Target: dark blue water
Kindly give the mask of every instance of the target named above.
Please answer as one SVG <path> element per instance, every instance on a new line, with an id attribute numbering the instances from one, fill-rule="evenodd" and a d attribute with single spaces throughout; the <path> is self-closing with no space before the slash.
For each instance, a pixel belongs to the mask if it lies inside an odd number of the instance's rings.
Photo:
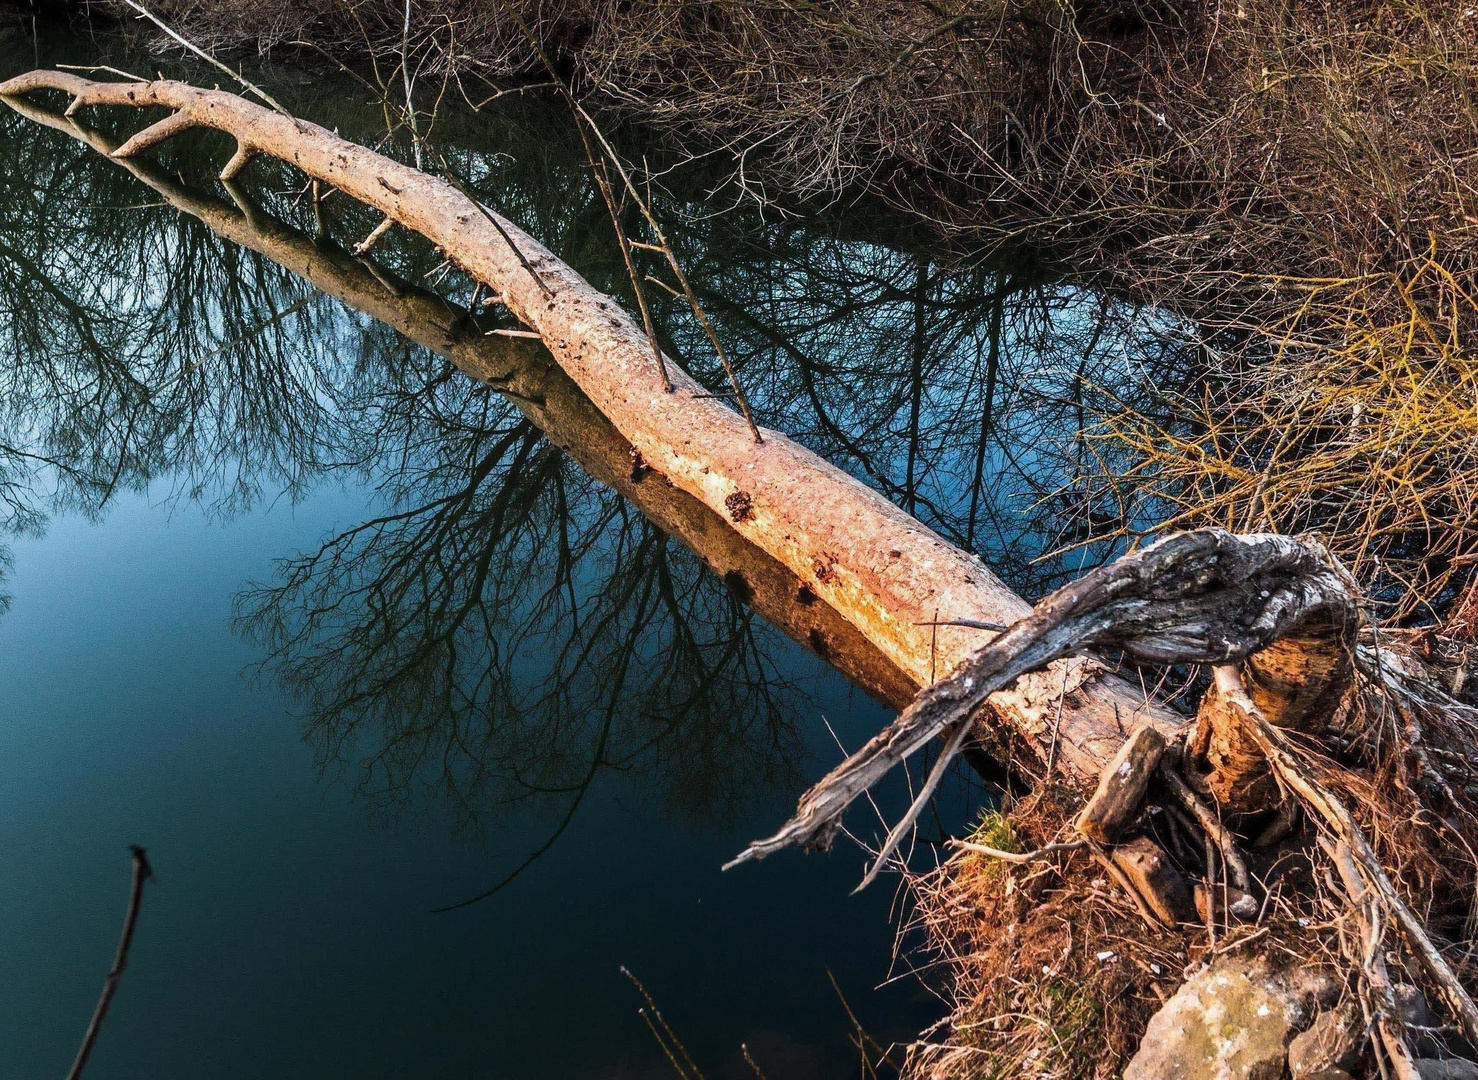
<path id="1" fill-rule="evenodd" d="M 7 1076 L 53 1076 L 68 1064 L 114 946 L 127 882 L 126 843 L 147 843 L 160 880 L 149 888 L 132 961 L 90 1074 L 100 1076 L 408 1076 L 661 1075 L 634 993 L 616 971 L 623 962 L 642 976 L 679 1029 L 717 1070 L 743 1040 L 779 1075 L 828 1075 L 839 1070 L 846 1019 L 827 972 L 875 1019 L 890 1013 L 870 990 L 888 970 L 887 892 L 848 898 L 861 862 L 855 853 L 766 864 L 746 873 L 720 875 L 718 863 L 779 818 L 792 792 L 777 791 L 744 819 L 688 828 L 618 782 L 597 790 L 560 842 L 513 887 L 478 908 L 437 916 L 427 909 L 478 891 L 543 840 L 552 816 L 521 812 L 484 842 L 458 842 L 442 820 L 376 827 L 347 784 L 322 780 L 282 693 L 241 677 L 257 651 L 231 632 L 230 598 L 244 580 L 269 573 L 272 555 L 311 545 L 335 524 L 364 514 L 366 493 L 350 489 L 214 524 L 191 507 L 170 511 L 141 494 L 119 501 L 98 525 L 67 516 L 13 547 L 12 608 L 0 622 L 0 812 L 8 844 L 0 885 L 0 1011 Z M 815 681 L 810 745 L 825 759 L 824 712 L 855 738 L 885 714 L 795 649 L 794 673 Z M 882 1035 L 905 1035 L 917 992 L 906 984 L 886 996 L 902 1020 Z"/>
<path id="2" fill-rule="evenodd" d="M 809 643 L 876 691 L 889 682 L 837 627 L 765 602 L 766 568 L 731 550 L 690 552 L 667 532 L 697 511 L 634 505 L 588 475 L 624 453 L 536 364 L 520 371 L 559 430 L 547 439 L 519 405 L 462 375 L 442 354 L 471 289 L 415 239 L 392 234 L 367 269 L 342 253 L 374 220 L 340 198 L 325 203 L 322 235 L 291 170 L 258 163 L 235 204 L 211 177 L 230 147 L 208 135 L 169 142 L 131 175 L 73 137 L 0 109 L 0 587 L 10 598 L 0 629 L 0 1076 L 59 1077 L 70 1063 L 114 950 L 128 886 L 127 844 L 147 846 L 154 868 L 128 969 L 87 1074 L 95 1077 L 671 1077 L 621 965 L 640 976 L 708 1076 L 749 1076 L 741 1044 L 773 1080 L 854 1075 L 859 1067 L 847 1005 L 878 1044 L 908 1040 L 939 1014 L 938 1001 L 893 953 L 906 902 L 892 877 L 853 897 L 865 852 L 846 838 L 829 855 L 786 855 L 724 875 L 721 863 L 783 822 L 801 791 L 888 720 L 889 710 L 788 635 Z M 669 175 L 662 208 L 696 287 L 726 338 L 762 421 L 803 439 L 1035 593 L 1077 564 L 1036 558 L 1063 540 L 1056 513 L 1074 478 L 1076 393 L 1175 357 L 1176 341 L 1156 319 L 1059 284 L 1030 263 L 946 269 L 873 221 L 831 213 L 781 222 L 744 210 L 713 216 L 704 176 Z M 510 99 L 508 110 L 442 117 L 439 130 L 463 175 L 605 290 L 628 290 L 604 209 L 556 103 Z M 289 64 L 263 73 L 297 111 L 369 143 L 381 114 L 351 83 Z M 156 60 L 23 20 L 0 35 L 0 75 L 59 61 L 157 67 Z M 983 795 L 965 774 L 947 784 L 912 856 L 923 869 Z M 720 386 L 716 363 L 681 307 L 658 304 L 659 333 L 690 370 Z M 343 269 L 338 300 L 317 292 L 287 266 L 304 249 Z M 119 112 L 82 116 L 87 136 L 119 140 L 143 121 Z M 862 808 L 847 823 L 864 840 L 886 831 Z M 879 796 L 886 815 L 907 795 L 900 780 Z M 420 346 L 375 319 L 401 317 Z M 434 912 L 502 885 L 476 905 Z"/>

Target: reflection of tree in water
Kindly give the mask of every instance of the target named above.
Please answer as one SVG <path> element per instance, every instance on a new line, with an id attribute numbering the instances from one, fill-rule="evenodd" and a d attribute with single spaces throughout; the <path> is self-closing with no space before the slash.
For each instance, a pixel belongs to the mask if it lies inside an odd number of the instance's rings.
<path id="1" fill-rule="evenodd" d="M 375 732 L 363 764 L 365 789 L 404 800 L 418 783 L 434 785 L 467 811 L 536 794 L 577 795 L 599 768 L 656 772 L 675 806 L 697 815 L 727 811 L 755 784 L 794 780 L 796 699 L 781 669 L 774 636 L 690 555 L 613 494 L 590 481 L 531 424 L 494 406 L 483 419 L 445 432 L 437 458 L 393 473 L 382 492 L 395 510 L 331 537 L 317 552 L 285 563 L 279 581 L 241 597 L 244 625 L 269 646 L 268 666 L 309 703 L 310 734 L 327 759 L 362 756 L 365 730 Z"/>
<path id="2" fill-rule="evenodd" d="M 436 356 L 310 292 L 286 271 L 162 206 L 120 214 L 98 209 L 140 203 L 141 188 L 117 169 L 29 131 L 28 139 L 51 150 L 51 169 L 72 168 L 74 197 L 0 226 L 0 244 L 36 246 L 66 237 L 66 255 L 27 288 L 66 301 L 73 321 L 12 323 L 1 419 L 26 525 L 58 505 L 101 513 L 114 492 L 162 481 L 225 512 L 276 488 L 299 490 L 336 471 L 369 478 L 386 512 L 328 539 L 316 553 L 284 563 L 280 580 L 240 598 L 244 624 L 268 642 L 272 672 L 304 696 L 310 737 L 325 760 L 361 763 L 364 790 L 393 804 L 418 803 L 429 790 L 474 816 L 512 798 L 574 795 L 596 768 L 641 772 L 684 814 L 713 815 L 772 783 L 794 786 L 801 697 L 780 667 L 779 639 L 686 551 L 582 472 L 506 399 L 462 376 Z"/>
<path id="3" fill-rule="evenodd" d="M 786 431 L 875 487 L 956 544 L 979 553 L 1018 589 L 1033 596 L 1049 589 L 1064 567 L 1034 561 L 1077 537 L 1085 509 L 1064 504 L 1093 452 L 1074 434 L 1085 425 L 1095 395 L 1142 383 L 1150 372 L 1185 366 L 1183 331 L 1171 321 L 1054 282 L 1030 265 L 947 269 L 913 254 L 789 225 L 771 226 L 746 237 L 732 234 L 730 221 L 706 221 L 702 243 L 687 235 L 687 255 L 736 355 L 766 423 Z M 684 324 L 671 332 L 696 354 L 699 350 L 694 329 Z"/>
<path id="4" fill-rule="evenodd" d="M 633 772 L 683 812 L 706 817 L 775 782 L 794 789 L 803 698 L 777 636 L 721 580 L 611 491 L 590 479 L 515 406 L 385 327 L 319 297 L 274 261 L 223 240 L 87 149 L 0 118 L 0 194 L 18 208 L 0 221 L 0 263 L 8 304 L 0 457 L 13 526 L 34 526 L 49 506 L 101 512 L 114 492 L 160 482 L 227 513 L 277 490 L 299 494 L 328 475 L 355 475 L 375 485 L 382 512 L 282 566 L 280 577 L 240 597 L 242 624 L 268 646 L 268 670 L 302 696 L 323 762 L 357 763 L 364 790 L 391 807 L 447 797 L 471 820 L 513 799 L 548 798 L 570 808 L 596 771 Z M 821 229 L 765 225 L 738 216 L 683 219 L 675 232 L 693 279 L 737 356 L 763 422 L 791 431 L 1030 587 L 1029 563 L 1050 541 L 1032 496 L 1070 476 L 1075 393 L 1142 347 L 1125 312 L 1020 272 L 993 268 L 947 272 L 909 253 Z M 608 291 L 624 292 L 620 258 L 575 150 L 549 138 L 549 116 L 536 105 L 491 121 L 448 155 L 465 177 Z M 436 268 L 436 256 L 416 240 L 394 235 L 377 252 L 380 280 L 417 280 Z M 252 199 L 307 229 L 312 222 L 288 175 L 258 167 Z M 665 314 L 663 337 L 699 376 L 711 373 L 706 348 L 675 306 Z M 173 142 L 157 153 L 158 175 L 204 176 L 209 139 Z M 323 209 L 330 234 L 346 241 L 368 229 L 362 212 L 330 199 Z M 352 135 L 365 116 L 324 116 L 313 114 Z M 440 287 L 466 300 L 468 284 L 448 274 Z"/>

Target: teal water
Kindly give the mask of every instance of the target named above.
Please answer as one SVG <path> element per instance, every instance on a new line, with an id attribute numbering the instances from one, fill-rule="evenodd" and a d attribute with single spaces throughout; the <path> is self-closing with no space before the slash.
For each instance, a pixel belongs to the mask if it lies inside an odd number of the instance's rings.
<path id="1" fill-rule="evenodd" d="M 848 898 L 859 858 L 812 859 L 721 876 L 717 864 L 784 810 L 789 791 L 776 790 L 744 819 L 690 828 L 616 781 L 599 790 L 559 843 L 513 887 L 479 907 L 437 916 L 427 910 L 477 891 L 543 840 L 552 815 L 521 811 L 482 842 L 460 841 L 439 817 L 376 827 L 349 784 L 321 780 L 289 703 L 275 687 L 253 687 L 241 674 L 258 653 L 231 631 L 230 597 L 244 579 L 269 572 L 271 554 L 306 546 L 363 506 L 352 490 L 214 525 L 189 508 L 170 513 L 139 494 L 120 501 L 100 525 L 66 517 L 13 548 L 12 608 L 0 622 L 0 785 L 8 851 L 0 881 L 0 918 L 8 928 L 0 958 L 0 1014 L 7 1076 L 47 1076 L 65 1069 L 100 985 L 122 914 L 129 842 L 147 843 L 160 880 L 149 888 L 134 955 L 89 1074 L 100 1076 L 413 1076 L 661 1075 L 632 990 L 616 971 L 624 962 L 643 977 L 695 1050 L 720 1067 L 743 1040 L 792 1076 L 840 1073 L 846 1023 L 827 970 L 873 1018 L 916 1017 L 922 1004 L 908 985 L 876 1003 L 870 988 L 887 972 L 887 894 Z M 817 680 L 815 707 L 857 732 L 884 719 L 881 710 L 799 655 L 790 662 Z"/>
<path id="2" fill-rule="evenodd" d="M 536 403 L 566 427 L 547 439 L 519 397 L 498 395 L 370 316 L 374 305 L 479 342 L 497 315 L 459 318 L 472 290 L 417 240 L 392 234 L 366 268 L 343 253 L 374 221 L 339 197 L 315 221 L 298 177 L 264 162 L 231 194 L 211 179 L 229 147 L 208 135 L 171 141 L 131 175 L 77 140 L 6 111 L 0 114 L 0 507 L 8 608 L 0 618 L 0 1075 L 56 1077 L 69 1065 L 115 946 L 128 881 L 127 844 L 145 844 L 155 867 L 131 961 L 87 1076 L 637 1077 L 674 1075 L 637 1011 L 642 999 L 618 968 L 637 973 L 709 1076 L 748 1076 L 741 1043 L 774 1080 L 856 1074 L 849 1007 L 878 1043 L 912 1039 L 942 1008 L 893 947 L 908 902 L 889 878 L 854 898 L 865 853 L 848 839 L 828 855 L 787 855 L 723 875 L 722 862 L 783 821 L 801 792 L 891 715 L 838 671 L 868 672 L 839 636 L 755 599 L 756 569 L 720 578 L 672 536 L 581 468 L 611 444 L 547 381 Z M 1069 437 L 1085 391 L 1177 363 L 1182 344 L 1160 318 L 1064 285 L 1033 264 L 945 267 L 871 218 L 834 211 L 781 220 L 741 208 L 721 214 L 701 172 L 668 175 L 662 212 L 763 421 L 802 439 L 1037 593 L 1079 564 L 1037 557 L 1064 540 L 1079 445 Z M 442 117 L 444 148 L 466 180 L 607 291 L 628 292 L 609 224 L 556 102 L 510 99 L 506 110 Z M 380 114 L 351 84 L 305 64 L 266 72 L 296 111 L 371 143 Z M 42 62 L 156 65 L 119 47 L 21 20 L 0 35 L 0 77 Z M 964 773 L 947 783 L 912 852 L 921 869 L 987 794 Z M 657 309 L 662 339 L 701 379 L 722 383 L 692 320 L 670 303 Z M 313 247 L 345 270 L 345 300 L 314 292 L 284 261 Z M 79 117 L 91 135 L 119 140 L 143 120 L 116 112 Z M 884 831 L 865 808 L 847 820 L 864 841 Z M 886 816 L 907 796 L 901 778 L 879 795 Z M 480 903 L 435 912 L 503 884 Z"/>

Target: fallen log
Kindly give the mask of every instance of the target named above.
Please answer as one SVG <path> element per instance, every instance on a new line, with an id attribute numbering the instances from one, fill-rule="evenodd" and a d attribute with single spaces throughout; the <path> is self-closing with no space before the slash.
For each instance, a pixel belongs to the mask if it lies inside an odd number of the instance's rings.
<path id="1" fill-rule="evenodd" d="M 316 240 L 253 206 L 232 182 L 225 184 L 234 204 L 193 190 L 137 158 L 112 160 L 174 207 L 236 245 L 263 255 L 332 298 L 395 329 L 402 336 L 449 360 L 467 375 L 504 395 L 587 473 L 625 497 L 653 523 L 697 554 L 719 578 L 774 624 L 821 657 L 877 699 L 896 708 L 904 707 L 918 689 L 894 664 L 828 605 L 815 602 L 796 575 L 745 540 L 707 506 L 654 475 L 633 455 L 632 448 L 535 341 L 514 337 L 486 336 L 468 328 L 467 315 L 440 296 L 393 278 L 371 263 Z M 110 158 L 118 145 L 106 136 L 81 126 L 75 119 L 12 98 L 10 106 L 34 122 L 75 138 Z"/>
<path id="2" fill-rule="evenodd" d="M 192 127 L 210 127 L 236 137 L 238 148 L 221 175 L 231 180 L 259 153 L 277 157 L 427 238 L 539 335 L 561 367 L 653 469 L 727 519 L 740 534 L 792 571 L 919 687 L 952 670 L 978 648 L 984 632 L 966 626 L 928 625 L 938 620 L 1013 624 L 1032 610 L 975 557 L 952 546 L 881 496 L 782 434 L 765 429 L 757 442 L 742 416 L 722 404 L 668 358 L 669 390 L 646 335 L 628 314 L 522 230 L 466 195 L 459 186 L 385 157 L 314 124 L 266 109 L 231 93 L 170 81 L 96 82 L 65 71 L 33 71 L 0 84 L 0 95 L 8 100 L 48 89 L 71 95 L 68 115 L 93 106 L 164 106 L 172 113 L 130 138 L 110 155 L 124 160 Z M 1080 784 L 1091 782 L 1134 724 L 1144 719 L 1171 729 L 1180 720 L 1090 658 L 1077 657 L 1034 666 L 991 698 L 987 711 Z"/>

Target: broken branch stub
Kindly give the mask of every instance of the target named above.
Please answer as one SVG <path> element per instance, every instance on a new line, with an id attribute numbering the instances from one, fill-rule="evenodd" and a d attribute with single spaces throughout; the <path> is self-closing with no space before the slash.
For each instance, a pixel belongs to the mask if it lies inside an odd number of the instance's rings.
<path id="1" fill-rule="evenodd" d="M 1150 725 L 1140 725 L 1130 736 L 1102 773 L 1095 793 L 1084 806 L 1075 823 L 1078 832 L 1103 845 L 1113 844 L 1122 830 L 1136 815 L 1143 801 L 1150 778 L 1155 774 L 1165 750 L 1166 740 L 1162 733 Z"/>
<path id="2" fill-rule="evenodd" d="M 980 649 L 951 676 L 922 690 L 898 718 L 803 795 L 795 816 L 772 837 L 754 842 L 727 865 L 763 857 L 788 846 L 828 847 L 849 804 L 893 768 L 951 726 L 976 714 L 990 695 L 1022 675 L 1058 659 L 1099 649 L 1117 649 L 1148 662 L 1226 664 L 1241 660 L 1315 619 L 1346 614 L 1354 604 L 1345 582 L 1322 547 L 1279 535 L 1235 535 L 1216 528 L 1177 534 L 1099 568 L 1046 597 L 1025 617 Z"/>
<path id="3" fill-rule="evenodd" d="M 1352 682 L 1355 611 L 1351 608 L 1341 611 L 1334 608 L 1248 658 L 1241 667 L 1247 695 L 1269 722 L 1281 728 L 1318 734 L 1334 714 Z M 1227 703 L 1219 685 L 1214 684 L 1199 703 L 1192 756 L 1207 769 L 1200 784 L 1234 820 L 1266 811 L 1282 802 L 1278 786 L 1258 744 L 1250 737 L 1236 710 Z"/>

